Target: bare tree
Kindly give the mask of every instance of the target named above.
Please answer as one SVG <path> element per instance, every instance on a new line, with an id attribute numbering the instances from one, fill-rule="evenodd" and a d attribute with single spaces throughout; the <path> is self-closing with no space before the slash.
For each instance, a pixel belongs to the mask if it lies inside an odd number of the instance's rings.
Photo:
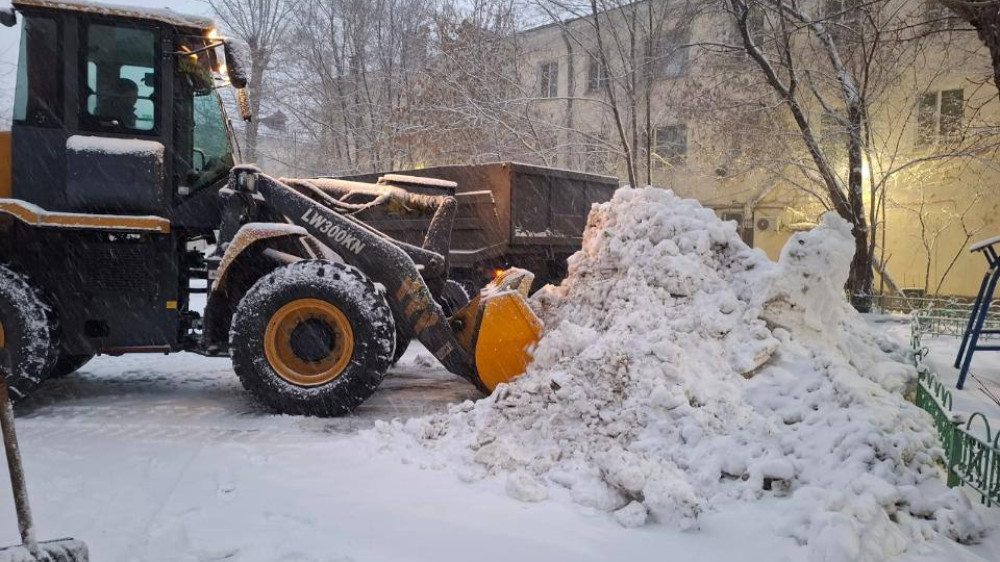
<path id="1" fill-rule="evenodd" d="M 13 95 L 14 87 L 0 89 L 0 130 L 9 130 L 11 124 L 13 105 Z M 13 84 L 18 64 L 14 63 L 0 62 L 0 84 L 6 83 Z M 0 58 L 6 58 L 11 55 L 11 51 L 15 50 L 17 44 L 12 44 L 11 46 L 0 51 Z"/>
<path id="2" fill-rule="evenodd" d="M 873 289 L 873 267 L 886 261 L 875 257 L 880 248 L 879 228 L 884 226 L 886 191 L 896 177 L 919 169 L 929 173 L 963 159 L 989 158 L 997 144 L 991 126 L 983 126 L 979 108 L 969 105 L 970 93 L 961 89 L 940 92 L 930 87 L 964 49 L 950 49 L 949 36 L 928 37 L 921 3 L 881 0 L 802 5 L 796 0 L 726 0 L 738 33 L 735 50 L 745 52 L 756 71 L 757 83 L 765 85 L 778 102 L 778 115 L 787 115 L 802 151 L 782 149 L 786 156 L 772 155 L 775 173 L 807 193 L 854 225 L 855 255 L 847 288 L 856 298 L 854 304 L 863 310 Z M 722 43 L 714 45 L 725 51 L 730 49 Z M 779 117 L 775 129 L 785 127 Z"/>
<path id="3" fill-rule="evenodd" d="M 244 153 L 247 159 L 253 161 L 257 158 L 258 128 L 257 119 L 260 115 L 268 73 L 271 68 L 276 50 L 292 20 L 291 16 L 297 4 L 297 0 L 208 0 L 211 6 L 228 31 L 248 45 L 251 68 L 247 88 L 251 112 L 254 118 L 246 124 Z"/>
<path id="4" fill-rule="evenodd" d="M 517 34 L 518 21 L 515 2 L 483 0 L 466 7 L 447 5 L 438 8 L 433 19 L 433 53 L 420 75 L 410 109 L 415 127 L 411 138 L 421 161 L 441 163 L 495 161 L 513 158 L 552 163 L 557 152 L 553 129 L 532 118 L 530 92 L 521 79 L 521 48 Z"/>
<path id="5" fill-rule="evenodd" d="M 657 158 L 655 142 L 657 116 L 668 108 L 656 106 L 654 97 L 659 79 L 685 74 L 690 65 L 689 24 L 709 8 L 708 4 L 683 0 L 659 0 L 635 2 L 628 0 L 534 0 L 553 25 L 560 29 L 568 57 L 571 72 L 580 57 L 585 63 L 584 91 L 573 91 L 575 77 L 570 74 L 565 129 L 587 140 L 587 144 L 597 143 L 622 162 L 617 169 L 624 173 L 629 184 L 652 183 L 656 167 L 670 164 Z M 574 104 L 591 111 L 596 107 L 608 116 L 610 130 L 595 132 L 585 122 L 571 122 Z M 584 157 L 593 159 L 593 150 L 585 150 Z"/>
<path id="6" fill-rule="evenodd" d="M 892 208 L 898 208 L 910 217 L 910 230 L 915 230 L 912 237 L 923 261 L 923 278 L 920 288 L 926 296 L 939 295 L 961 256 L 967 252 L 968 244 L 976 239 L 988 225 L 998 206 L 989 199 L 990 188 L 982 183 L 966 184 L 960 191 L 940 189 L 942 185 L 954 185 L 953 179 L 935 166 L 925 174 L 918 172 L 905 174 L 905 186 L 894 191 L 886 203 Z M 955 167 L 963 167 L 957 162 Z"/>
<path id="7" fill-rule="evenodd" d="M 863 198 L 863 156 L 864 136 L 863 123 L 866 112 L 865 85 L 846 63 L 843 42 L 838 42 L 824 20 L 804 11 L 794 1 L 772 0 L 753 2 L 746 0 L 729 0 L 745 50 L 759 68 L 763 79 L 774 91 L 793 118 L 833 207 L 839 215 L 853 224 L 855 240 L 855 253 L 847 289 L 853 295 L 870 295 L 873 291 L 873 274 L 870 242 L 874 237 L 870 228 Z M 847 138 L 848 176 L 846 182 L 839 177 L 826 151 L 822 148 L 809 118 L 806 97 L 814 97 L 843 128 Z M 774 56 L 768 56 L 762 48 L 758 29 L 750 27 L 752 10 L 763 10 L 772 20 L 770 41 Z M 826 59 L 822 74 L 835 78 L 834 95 L 824 96 L 818 84 L 816 62 Z"/>
<path id="8" fill-rule="evenodd" d="M 283 95 L 279 103 L 293 118 L 299 131 L 311 138 L 325 167 L 332 172 L 369 171 L 409 164 L 413 161 L 404 141 L 409 128 L 409 111 L 417 77 L 429 57 L 430 1 L 376 0 L 302 0 L 295 15 L 296 37 L 287 42 L 280 78 Z"/>
<path id="9" fill-rule="evenodd" d="M 994 79 L 994 83 L 1000 94 L 1000 8 L 997 3 L 991 0 L 928 0 L 932 2 L 938 2 L 949 9 L 956 15 L 975 29 L 980 39 L 990 52 Z"/>
<path id="10" fill-rule="evenodd" d="M 835 7 L 796 0 L 723 0 L 721 4 L 680 0 L 532 0 L 549 25 L 526 31 L 522 5 L 513 0 L 477 0 L 450 5 L 433 0 L 299 0 L 295 39 L 287 41 L 272 77 L 286 95 L 277 101 L 293 121 L 294 150 L 295 166 L 318 173 L 350 173 L 398 167 L 520 159 L 551 165 L 586 166 L 598 162 L 636 184 L 697 185 L 699 199 L 710 184 L 750 220 L 758 203 L 796 212 L 804 225 L 826 210 L 834 210 L 854 225 L 856 252 L 848 287 L 863 308 L 873 290 L 874 270 L 889 280 L 885 232 L 895 220 L 912 220 L 941 207 L 932 191 L 956 169 L 963 171 L 949 180 L 961 184 L 990 172 L 998 141 L 995 124 L 985 117 L 976 82 L 955 85 L 956 70 L 976 55 L 963 44 L 953 44 L 956 34 L 927 26 L 922 0 L 844 0 Z M 976 233 L 975 210 L 952 205 L 950 228 L 927 222 L 925 251 L 938 263 L 955 261 L 956 228 Z M 674 164 L 658 136 L 661 129 L 692 124 L 691 153 Z M 539 80 L 540 67 L 558 61 L 562 80 L 556 89 Z M 941 278 L 923 284 L 940 286 L 953 268 L 944 268 Z"/>

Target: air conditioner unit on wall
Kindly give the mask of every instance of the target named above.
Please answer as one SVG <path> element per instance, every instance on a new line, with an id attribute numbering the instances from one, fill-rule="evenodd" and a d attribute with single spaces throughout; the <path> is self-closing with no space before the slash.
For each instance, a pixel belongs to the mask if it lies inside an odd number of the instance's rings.
<path id="1" fill-rule="evenodd" d="M 760 215 L 762 216 L 755 216 L 754 227 L 756 231 L 777 231 L 779 228 L 779 224 L 778 217 L 773 215 Z"/>

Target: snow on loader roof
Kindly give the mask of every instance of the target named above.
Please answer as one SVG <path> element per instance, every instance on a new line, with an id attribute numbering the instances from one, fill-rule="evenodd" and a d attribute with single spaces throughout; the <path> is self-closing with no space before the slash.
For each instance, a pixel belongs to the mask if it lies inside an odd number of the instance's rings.
<path id="1" fill-rule="evenodd" d="M 720 221 L 712 211 L 663 189 L 623 189 L 591 212 L 582 250 L 569 259 L 569 277 L 559 286 L 542 289 L 532 301 L 547 326 L 527 373 L 477 403 L 465 402 L 445 414 L 377 426 L 373 435 L 389 452 L 415 464 L 452 467 L 463 480 L 502 478 L 509 495 L 524 502 L 567 497 L 586 507 L 609 512 L 625 527 L 654 521 L 682 529 L 698 529 L 702 513 L 726 509 L 724 505 L 772 497 L 775 531 L 807 545 L 812 561 L 881 561 L 939 534 L 970 543 L 982 536 L 985 526 L 964 495 L 940 483 L 936 463 L 943 453 L 930 417 L 903 397 L 917 377 L 906 350 L 868 327 L 844 299 L 843 288 L 853 254 L 852 226 L 832 213 L 814 230 L 793 235 L 776 264 L 742 242 L 734 224 Z"/>
<path id="2" fill-rule="evenodd" d="M 179 13 L 167 8 L 160 9 L 93 2 L 85 0 L 13 0 L 12 5 L 17 8 L 26 7 L 35 7 L 89 13 L 100 15 L 125 17 L 155 21 L 178 27 L 203 31 L 207 31 L 215 27 L 215 22 L 210 18 Z"/>

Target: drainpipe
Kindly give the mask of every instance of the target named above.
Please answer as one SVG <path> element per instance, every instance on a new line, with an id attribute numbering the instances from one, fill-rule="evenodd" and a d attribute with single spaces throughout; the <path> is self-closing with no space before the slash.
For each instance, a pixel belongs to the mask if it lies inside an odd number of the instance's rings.
<path id="1" fill-rule="evenodd" d="M 564 133 L 567 137 L 567 144 L 575 143 L 577 139 L 569 139 L 569 135 L 575 135 L 574 130 L 574 109 L 575 87 L 575 57 L 571 39 L 567 31 L 564 28 L 561 32 L 561 36 L 566 48 L 567 58 L 567 94 L 565 122 L 565 129 Z M 561 164 L 562 168 L 570 168 L 574 167 L 569 163 L 570 155 L 564 150 L 561 151 L 565 158 Z"/>

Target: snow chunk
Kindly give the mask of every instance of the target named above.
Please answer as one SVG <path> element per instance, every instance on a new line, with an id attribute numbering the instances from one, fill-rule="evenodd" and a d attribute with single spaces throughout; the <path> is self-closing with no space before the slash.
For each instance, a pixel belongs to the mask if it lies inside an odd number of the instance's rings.
<path id="1" fill-rule="evenodd" d="M 614 512 L 614 516 L 617 522 L 623 526 L 629 528 L 642 526 L 646 524 L 648 515 L 646 508 L 643 504 L 637 501 L 633 501 L 626 506 Z"/>
<path id="2" fill-rule="evenodd" d="M 835 338 L 841 319 L 848 311 L 841 297 L 854 253 L 854 240 L 850 223 L 832 212 L 828 212 L 824 216 L 819 226 L 812 230 L 795 234 L 782 250 L 779 260 L 779 271 L 774 279 L 769 300 L 769 306 L 764 315 L 768 320 L 794 331 L 804 329 L 814 330 L 830 338 Z"/>
<path id="3" fill-rule="evenodd" d="M 523 472 L 517 472 L 508 476 L 505 489 L 509 496 L 520 501 L 527 502 L 538 502 L 547 499 L 548 493 L 544 486 L 531 476 Z"/>

